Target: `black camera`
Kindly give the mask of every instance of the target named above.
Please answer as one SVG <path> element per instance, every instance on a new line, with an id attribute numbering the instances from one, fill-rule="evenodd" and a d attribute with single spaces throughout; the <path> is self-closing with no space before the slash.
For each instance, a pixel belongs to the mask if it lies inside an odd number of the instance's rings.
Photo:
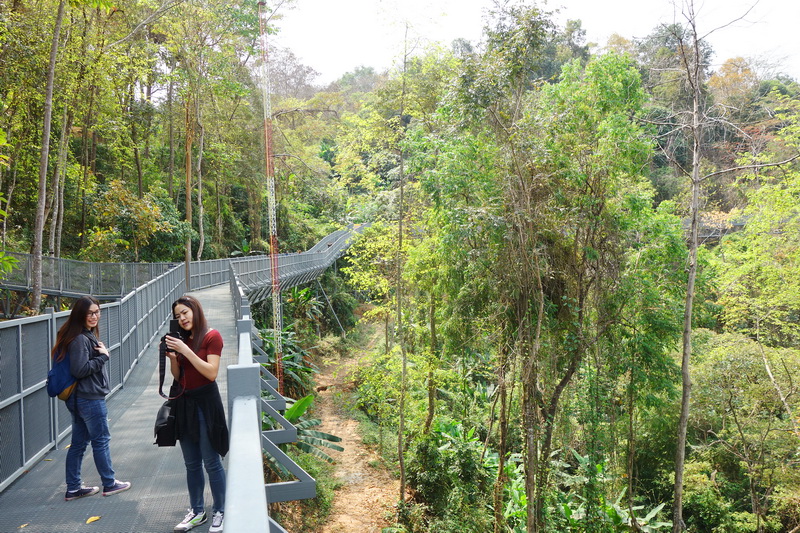
<path id="1" fill-rule="evenodd" d="M 170 319 L 170 326 L 169 330 L 167 334 L 161 338 L 162 347 L 165 352 L 169 352 L 174 353 L 174 350 L 166 349 L 166 337 L 169 336 L 174 338 L 183 339 L 183 331 L 179 324 L 178 319 Z"/>

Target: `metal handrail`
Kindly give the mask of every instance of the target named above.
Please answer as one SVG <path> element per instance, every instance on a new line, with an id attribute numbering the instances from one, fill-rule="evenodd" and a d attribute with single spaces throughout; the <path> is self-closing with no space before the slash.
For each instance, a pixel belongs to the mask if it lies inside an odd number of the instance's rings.
<path id="1" fill-rule="evenodd" d="M 277 411 L 285 409 L 285 401 L 272 386 L 278 381 L 253 355 L 254 351 L 265 354 L 254 341 L 253 326 L 249 313 L 249 302 L 231 264 L 231 291 L 235 306 L 239 344 L 237 365 L 228 365 L 228 411 L 230 415 L 231 447 L 229 452 L 228 481 L 226 488 L 226 502 L 236 502 L 232 508 L 228 504 L 226 510 L 226 526 L 229 530 L 244 533 L 285 533 L 284 529 L 269 517 L 267 503 L 312 498 L 316 496 L 316 481 L 275 445 L 297 441 L 297 429 Z M 296 481 L 265 484 L 263 476 L 262 449 L 296 477 Z M 265 411 L 282 425 L 283 430 L 261 431 L 261 421 Z M 264 387 L 273 398 L 281 398 L 274 403 L 263 400 Z M 252 496 L 262 493 L 260 499 Z"/>

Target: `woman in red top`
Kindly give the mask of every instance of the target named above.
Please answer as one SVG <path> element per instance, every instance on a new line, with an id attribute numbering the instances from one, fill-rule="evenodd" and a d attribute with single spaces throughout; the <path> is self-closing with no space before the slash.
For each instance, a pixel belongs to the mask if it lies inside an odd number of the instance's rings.
<path id="1" fill-rule="evenodd" d="M 228 431 L 222 402 L 216 380 L 219 370 L 223 341 L 219 332 L 208 328 L 202 307 L 194 297 L 183 296 L 172 304 L 173 317 L 178 320 L 183 333 L 182 339 L 167 335 L 166 342 L 171 371 L 175 381 L 170 396 L 178 396 L 174 401 L 174 408 L 177 437 L 180 441 L 187 473 L 190 508 L 185 518 L 175 527 L 173 531 L 187 531 L 207 521 L 204 500 L 205 481 L 203 467 L 208 475 L 213 501 L 211 533 L 222 533 L 226 479 L 221 457 L 228 452 Z"/>

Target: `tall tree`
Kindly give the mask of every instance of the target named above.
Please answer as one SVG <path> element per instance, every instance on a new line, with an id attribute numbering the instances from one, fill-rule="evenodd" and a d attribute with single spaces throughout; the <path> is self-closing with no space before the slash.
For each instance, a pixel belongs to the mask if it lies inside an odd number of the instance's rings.
<path id="1" fill-rule="evenodd" d="M 55 21 L 46 78 L 44 113 L 39 164 L 38 197 L 33 239 L 32 253 L 31 308 L 37 314 L 41 303 L 42 283 L 42 250 L 45 216 L 45 208 L 47 201 L 47 178 L 51 124 L 53 103 L 53 95 L 56 64 L 62 21 L 63 21 L 66 1 L 60 0 Z"/>
<path id="2" fill-rule="evenodd" d="M 705 134 L 713 115 L 708 108 L 709 102 L 706 96 L 707 88 L 708 48 L 698 32 L 697 17 L 693 0 L 686 0 L 683 4 L 683 13 L 687 27 L 672 26 L 672 35 L 677 45 L 677 56 L 681 67 L 674 72 L 680 87 L 687 87 L 689 106 L 684 115 L 688 118 L 683 125 L 688 133 L 688 144 L 690 148 L 690 166 L 683 170 L 689 181 L 689 212 L 690 228 L 687 263 L 687 285 L 684 311 L 681 367 L 682 385 L 681 406 L 677 434 L 675 462 L 675 476 L 673 496 L 673 532 L 679 533 L 686 528 L 683 518 L 683 490 L 691 391 L 690 361 L 692 352 L 693 309 L 698 266 L 699 229 L 703 183 L 717 176 L 750 168 L 760 168 L 784 164 L 789 161 L 729 167 L 702 175 L 701 168 L 704 153 L 707 148 Z"/>

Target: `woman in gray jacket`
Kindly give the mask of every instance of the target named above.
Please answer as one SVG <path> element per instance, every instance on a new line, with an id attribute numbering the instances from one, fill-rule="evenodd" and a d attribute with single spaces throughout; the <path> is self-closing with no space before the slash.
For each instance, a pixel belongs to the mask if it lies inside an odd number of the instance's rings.
<path id="1" fill-rule="evenodd" d="M 69 357 L 70 372 L 77 380 L 76 387 L 65 403 L 72 416 L 72 437 L 66 460 L 66 501 L 93 495 L 100 491 L 99 487 L 84 487 L 81 478 L 81 465 L 87 445 L 91 442 L 95 465 L 103 483 L 103 496 L 109 496 L 129 489 L 132 483 L 116 481 L 110 454 L 110 437 L 107 408 L 105 398 L 110 391 L 108 370 L 109 352 L 102 342 L 98 340 L 100 311 L 99 302 L 91 296 L 82 296 L 74 303 L 69 317 L 59 330 L 52 354 L 55 360 Z"/>

